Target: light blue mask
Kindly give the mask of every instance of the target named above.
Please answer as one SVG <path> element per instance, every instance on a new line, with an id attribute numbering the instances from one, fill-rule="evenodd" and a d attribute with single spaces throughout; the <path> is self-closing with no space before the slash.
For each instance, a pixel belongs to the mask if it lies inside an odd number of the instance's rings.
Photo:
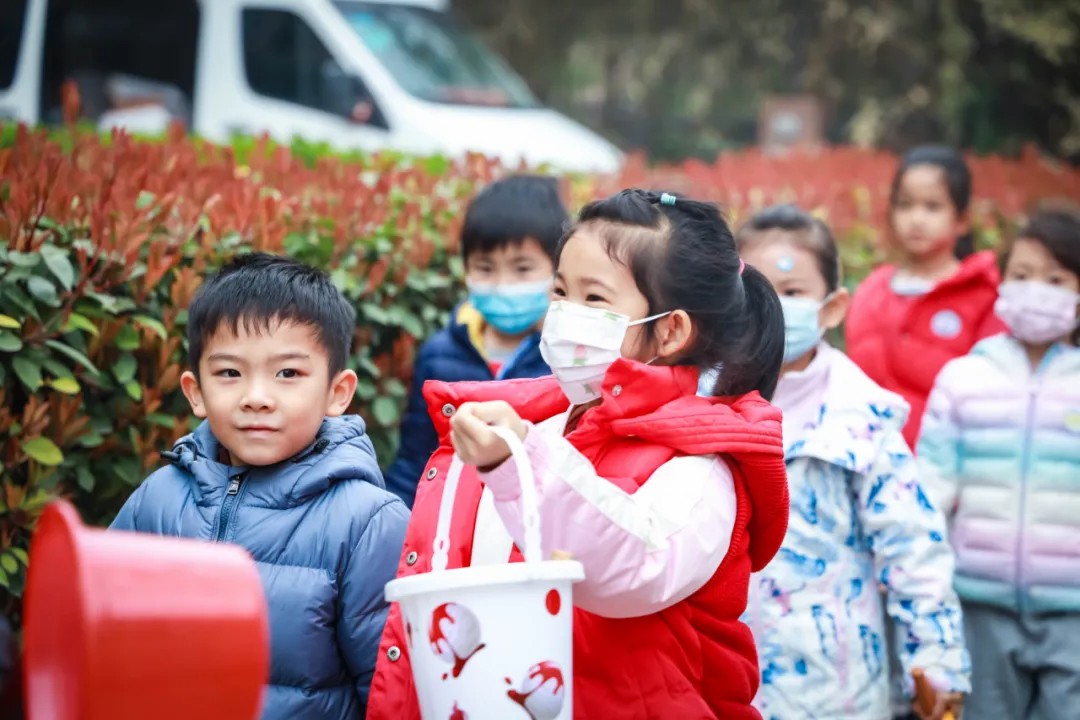
<path id="1" fill-rule="evenodd" d="M 509 335 L 519 335 L 526 332 L 538 324 L 544 317 L 548 309 L 552 284 L 549 280 L 535 282 L 500 285 L 469 283 L 470 302 L 491 326 L 500 332 Z"/>
<path id="2" fill-rule="evenodd" d="M 820 302 L 810 298 L 781 296 L 780 300 L 784 317 L 785 333 L 785 341 L 783 361 L 787 364 L 799 359 L 811 351 L 820 341 L 825 333 L 819 322 L 819 311 L 830 298 Z"/>

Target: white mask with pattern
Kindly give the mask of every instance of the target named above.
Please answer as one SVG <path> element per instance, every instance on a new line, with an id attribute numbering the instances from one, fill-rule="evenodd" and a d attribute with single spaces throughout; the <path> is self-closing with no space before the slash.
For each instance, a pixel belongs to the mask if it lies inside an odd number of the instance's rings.
<path id="1" fill-rule="evenodd" d="M 604 378 L 613 363 L 621 357 L 621 348 L 629 327 L 648 323 L 669 315 L 670 311 L 634 321 L 624 314 L 564 301 L 556 301 L 550 305 L 544 323 L 540 344 L 541 355 L 552 371 L 564 393 L 573 405 L 582 405 L 601 397 Z"/>

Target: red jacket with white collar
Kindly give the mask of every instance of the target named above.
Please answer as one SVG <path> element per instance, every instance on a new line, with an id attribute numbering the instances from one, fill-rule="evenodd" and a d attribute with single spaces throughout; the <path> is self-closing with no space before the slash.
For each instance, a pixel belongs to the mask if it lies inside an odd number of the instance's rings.
<path id="1" fill-rule="evenodd" d="M 938 374 L 947 362 L 968 353 L 978 340 L 1005 331 L 1005 326 L 993 313 L 1000 278 L 994 253 L 986 251 L 971 255 L 963 261 L 956 273 L 942 281 L 924 295 L 904 296 L 892 291 L 891 282 L 897 268 L 893 265 L 880 266 L 862 282 L 855 294 L 846 321 L 846 353 L 877 384 L 901 395 L 912 408 L 903 435 L 913 449 L 917 440 L 927 399 Z"/>
<path id="2" fill-rule="evenodd" d="M 653 367 L 621 359 L 608 371 L 600 404 L 587 411 L 566 439 L 593 464 L 598 474 L 632 494 L 663 464 L 680 456 L 720 454 L 732 472 L 736 498 L 735 520 L 729 550 L 712 578 L 692 596 L 652 615 L 617 620 L 574 609 L 574 717 L 579 719 L 642 720 L 649 718 L 759 718 L 751 705 L 759 680 L 756 650 L 749 629 L 738 620 L 745 609 L 750 571 L 762 569 L 777 551 L 786 533 L 788 501 L 779 411 L 754 393 L 738 398 L 697 398 L 698 371 L 684 367 Z M 399 576 L 431 571 L 431 550 L 444 481 L 453 454 L 447 437 L 449 417 L 462 402 L 507 400 L 524 419 L 538 424 L 567 410 L 568 402 L 553 378 L 496 383 L 426 384 L 424 391 L 442 440 L 421 481 L 399 568 Z M 416 720 L 419 715 L 399 610 L 391 609 L 370 694 L 368 718 L 372 720 Z M 448 568 L 469 566 L 482 485 L 476 471 L 467 467 L 461 478 L 454 507 Z"/>

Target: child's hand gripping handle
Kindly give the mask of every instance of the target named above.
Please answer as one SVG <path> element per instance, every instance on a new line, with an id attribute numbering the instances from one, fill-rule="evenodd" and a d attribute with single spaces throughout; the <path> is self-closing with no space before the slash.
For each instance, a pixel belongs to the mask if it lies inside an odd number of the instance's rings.
<path id="1" fill-rule="evenodd" d="M 938 703 L 937 691 L 921 669 L 915 668 L 912 672 L 915 688 L 915 695 L 916 703 L 921 714 L 925 718 L 932 718 Z M 955 720 L 955 716 L 951 709 L 946 708 L 940 720 Z"/>
<path id="2" fill-rule="evenodd" d="M 526 453 L 523 443 L 513 431 L 504 427 L 491 425 L 489 430 L 506 442 L 511 452 L 511 457 L 516 466 L 521 486 L 521 502 L 523 517 L 524 539 L 523 556 L 528 563 L 543 561 L 540 532 L 539 503 L 532 466 Z M 432 566 L 433 571 L 445 570 L 448 564 L 449 540 L 453 505 L 464 464 L 455 452 L 442 495 L 433 549 Z"/>

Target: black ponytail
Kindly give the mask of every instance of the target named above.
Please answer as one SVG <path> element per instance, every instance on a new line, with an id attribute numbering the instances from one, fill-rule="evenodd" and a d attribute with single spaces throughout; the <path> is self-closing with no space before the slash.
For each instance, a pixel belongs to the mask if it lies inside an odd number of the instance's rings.
<path id="1" fill-rule="evenodd" d="M 715 204 L 684 199 L 673 194 L 631 189 L 586 206 L 579 215 L 577 227 L 588 224 L 594 228 L 610 256 L 628 266 L 639 289 L 649 302 L 649 315 L 681 309 L 692 318 L 696 333 L 678 363 L 706 369 L 722 367 L 714 395 L 740 395 L 756 390 L 769 399 L 775 390 L 783 360 L 784 326 L 780 303 L 770 283 L 760 272 L 741 263 L 730 227 Z M 651 340 L 654 330 L 652 324 L 645 328 L 645 340 Z M 562 243 L 573 234 L 575 227 L 570 229 Z"/>
<path id="2" fill-rule="evenodd" d="M 724 348 L 721 373 L 713 390 L 714 395 L 741 395 L 754 389 L 767 399 L 771 399 L 775 391 L 783 362 L 784 344 L 784 319 L 779 299 L 772 285 L 764 275 L 754 267 L 746 265 L 742 274 L 742 283 L 746 296 L 746 323 L 736 337 L 730 338 L 730 344 Z"/>

